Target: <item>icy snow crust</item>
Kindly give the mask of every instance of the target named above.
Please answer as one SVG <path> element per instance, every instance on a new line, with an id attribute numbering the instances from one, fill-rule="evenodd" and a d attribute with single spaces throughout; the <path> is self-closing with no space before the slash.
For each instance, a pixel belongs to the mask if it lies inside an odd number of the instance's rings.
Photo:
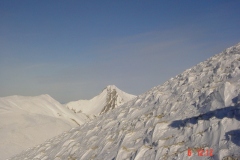
<path id="1" fill-rule="evenodd" d="M 203 62 L 175 77 L 169 80 L 162 85 L 153 88 L 149 91 L 126 103 L 122 106 L 102 115 L 91 121 L 51 139 L 40 145 L 30 149 L 10 159 L 13 160 L 31 160 L 35 159 L 48 160 L 64 160 L 69 159 L 88 160 L 92 159 L 97 160 L 121 160 L 125 159 L 140 160 L 162 160 L 166 159 L 170 160 L 175 159 L 184 160 L 188 159 L 195 160 L 209 159 L 220 160 L 230 158 L 240 158 L 240 73 L 240 43 Z M 213 149 L 213 157 L 200 157 L 195 151 L 200 148 L 209 149 Z M 192 156 L 188 156 L 187 151 L 188 147 L 193 151 Z"/>

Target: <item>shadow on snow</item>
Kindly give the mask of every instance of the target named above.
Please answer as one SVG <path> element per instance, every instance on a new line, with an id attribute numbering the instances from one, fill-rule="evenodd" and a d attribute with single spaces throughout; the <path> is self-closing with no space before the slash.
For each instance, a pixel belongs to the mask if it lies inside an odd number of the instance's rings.
<path id="1" fill-rule="evenodd" d="M 198 116 L 193 117 L 180 120 L 173 121 L 170 125 L 170 127 L 177 128 L 184 127 L 188 124 L 197 124 L 199 120 L 208 120 L 212 118 L 213 117 L 215 117 L 219 119 L 228 118 L 234 118 L 239 121 L 240 121 L 240 105 L 238 102 L 240 99 L 237 97 L 236 97 L 233 99 L 232 100 L 235 105 L 233 106 L 223 108 L 214 110 L 215 111 L 210 111 L 203 114 L 201 114 Z M 233 130 L 225 133 L 226 139 L 229 140 L 230 140 L 235 144 L 239 146 L 240 146 L 240 129 L 236 130 Z"/>

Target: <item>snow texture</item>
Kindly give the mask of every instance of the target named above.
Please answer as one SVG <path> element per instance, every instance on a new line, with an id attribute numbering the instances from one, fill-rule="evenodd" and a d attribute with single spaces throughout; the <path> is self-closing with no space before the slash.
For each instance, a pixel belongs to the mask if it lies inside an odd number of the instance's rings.
<path id="1" fill-rule="evenodd" d="M 0 135 L 2 138 L 0 145 L 0 159 L 5 159 L 13 155 L 36 145 L 40 144 L 49 139 L 60 134 L 65 131 L 69 130 L 73 127 L 78 126 L 90 120 L 91 115 L 87 115 L 83 113 L 77 112 L 79 113 L 74 112 L 54 99 L 48 95 L 44 95 L 33 97 L 29 97 L 19 96 L 15 95 L 15 96 L 4 97 L 0 98 Z M 80 106 L 79 111 L 80 109 L 92 111 L 97 109 L 98 112 L 104 113 L 135 97 L 122 91 L 115 86 L 111 85 L 106 87 L 101 94 L 90 100 L 88 105 L 84 106 L 85 105 Z M 77 105 L 73 106 L 78 110 Z M 74 102 L 69 103 L 74 104 Z"/>
<path id="2" fill-rule="evenodd" d="M 31 160 L 35 159 L 48 160 L 88 160 L 92 159 L 97 160 L 180 160 L 193 160 L 212 159 L 216 160 L 231 159 L 240 159 L 240 53 L 240 43 L 227 49 L 223 52 L 210 58 L 187 70 L 161 85 L 154 88 L 117 108 L 99 116 L 93 120 L 49 140 L 14 157 L 10 158 L 12 160 Z M 198 156 L 197 151 L 202 148 L 206 150 L 213 149 L 213 156 Z M 193 151 L 191 156 L 188 156 L 188 148 Z"/>
<path id="3" fill-rule="evenodd" d="M 58 135 L 65 131 L 84 123 L 87 119 L 87 117 L 81 116 L 77 116 L 67 109 L 65 107 L 48 95 L 40 95 L 42 96 L 30 97 L 18 96 L 14 96 L 4 97 L 0 98 L 0 135 L 1 139 L 0 148 L 0 159 L 4 159 L 30 147 L 32 147 L 38 144 L 42 143 L 48 139 Z"/>

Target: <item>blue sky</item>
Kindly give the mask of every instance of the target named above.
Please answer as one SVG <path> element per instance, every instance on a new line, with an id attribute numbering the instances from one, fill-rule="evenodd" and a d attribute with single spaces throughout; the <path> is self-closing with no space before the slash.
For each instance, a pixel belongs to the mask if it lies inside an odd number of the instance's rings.
<path id="1" fill-rule="evenodd" d="M 135 95 L 141 94 L 173 77 L 187 69 L 235 44 L 240 42 L 240 0 L 203 0 L 199 1 L 185 0 L 105 0 L 50 0 L 33 1 L 29 0 L 1 0 L 0 6 L 0 96 L 20 95 L 31 96 L 43 94 L 49 94 L 62 103 L 80 99 L 89 99 L 98 94 L 109 84 L 114 84 L 122 90 Z"/>

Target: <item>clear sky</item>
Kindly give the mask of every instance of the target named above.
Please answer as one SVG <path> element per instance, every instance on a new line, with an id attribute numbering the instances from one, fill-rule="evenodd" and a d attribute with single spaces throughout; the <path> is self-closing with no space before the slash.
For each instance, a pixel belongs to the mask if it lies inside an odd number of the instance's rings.
<path id="1" fill-rule="evenodd" d="M 62 103 L 82 99 L 89 99 L 100 93 L 108 85 L 113 84 L 123 91 L 137 95 L 141 94 L 173 77 L 187 69 L 235 44 L 240 42 L 240 0 L 136 0 L 0 0 L 0 97 L 14 95 L 36 96 L 42 94 L 48 94 Z"/>

